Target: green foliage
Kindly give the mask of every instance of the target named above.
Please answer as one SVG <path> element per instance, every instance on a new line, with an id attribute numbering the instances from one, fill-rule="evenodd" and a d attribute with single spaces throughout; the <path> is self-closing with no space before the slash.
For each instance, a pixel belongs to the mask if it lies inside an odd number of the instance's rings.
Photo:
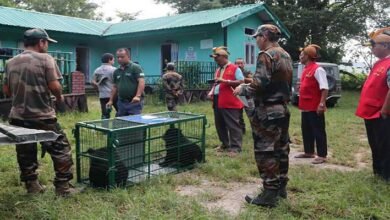
<path id="1" fill-rule="evenodd" d="M 160 3 L 166 3 L 171 5 L 178 10 L 179 13 L 183 13 L 197 11 L 205 10 L 213 8 L 218 8 L 223 7 L 219 0 L 155 0 L 155 2 Z"/>
<path id="2" fill-rule="evenodd" d="M 361 90 L 362 87 L 367 77 L 367 75 L 362 73 L 357 73 L 359 74 L 341 74 L 341 79 L 342 89 L 345 90 Z"/>
<path id="3" fill-rule="evenodd" d="M 318 0 L 299 0 L 295 1 L 287 0 L 267 0 L 263 1 L 255 0 L 198 0 L 194 1 L 184 0 L 154 0 L 158 2 L 167 3 L 178 9 L 179 13 L 199 10 L 202 5 L 202 10 L 206 9 L 217 8 L 221 5 L 224 7 L 265 2 L 271 9 L 281 20 L 292 34 L 291 37 L 283 47 L 290 53 L 294 61 L 299 59 L 299 48 L 305 46 L 305 42 L 319 44 L 322 48 L 321 52 L 322 61 L 334 63 L 339 63 L 344 54 L 343 50 L 345 42 L 353 38 L 367 38 L 367 29 L 375 27 L 382 27 L 390 25 L 390 15 L 388 11 L 390 7 L 390 1 L 386 0 L 346 0 L 340 1 Z M 306 39 L 311 39 L 311 42 L 306 42 Z M 206 1 L 211 4 L 205 4 Z"/>
<path id="4" fill-rule="evenodd" d="M 141 11 L 139 11 L 132 13 L 128 12 L 116 11 L 116 16 L 120 18 L 121 20 L 121 22 L 135 20 L 137 19 L 137 15 L 138 17 L 141 13 Z"/>
<path id="5" fill-rule="evenodd" d="M 67 1 L 59 0 L 0 0 L 0 6 L 5 6 L 21 8 L 25 9 L 54 14 L 91 19 L 97 18 L 95 11 L 99 6 L 99 5 L 88 0 L 65 0 Z"/>
<path id="6" fill-rule="evenodd" d="M 15 2 L 17 1 L 11 0 L 0 0 L 0 6 L 11 7 L 15 7 L 17 3 Z"/>

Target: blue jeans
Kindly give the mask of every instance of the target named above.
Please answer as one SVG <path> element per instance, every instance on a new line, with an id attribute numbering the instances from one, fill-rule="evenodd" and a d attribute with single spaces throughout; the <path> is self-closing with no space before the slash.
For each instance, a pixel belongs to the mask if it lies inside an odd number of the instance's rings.
<path id="1" fill-rule="evenodd" d="M 118 107 L 118 112 L 116 113 L 116 117 L 124 116 L 141 114 L 143 108 L 144 102 L 143 98 L 141 98 L 140 102 L 135 103 L 131 103 L 131 101 L 123 99 L 118 99 L 117 105 Z"/>

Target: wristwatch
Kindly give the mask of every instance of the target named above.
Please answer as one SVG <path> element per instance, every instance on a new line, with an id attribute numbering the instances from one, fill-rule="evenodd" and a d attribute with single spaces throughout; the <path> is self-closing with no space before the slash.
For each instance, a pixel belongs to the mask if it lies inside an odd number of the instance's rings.
<path id="1" fill-rule="evenodd" d="M 325 104 L 324 103 L 320 103 L 319 106 L 321 107 L 325 107 Z"/>

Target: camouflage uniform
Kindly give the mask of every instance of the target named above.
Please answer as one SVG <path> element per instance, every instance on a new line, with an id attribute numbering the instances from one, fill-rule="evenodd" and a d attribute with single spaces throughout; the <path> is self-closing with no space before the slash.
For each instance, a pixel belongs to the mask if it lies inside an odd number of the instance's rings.
<path id="1" fill-rule="evenodd" d="M 6 67 L 6 71 L 5 84 L 9 87 L 12 94 L 12 108 L 9 116 L 10 120 L 10 124 L 23 127 L 35 129 L 50 130 L 61 135 L 56 141 L 41 143 L 43 155 L 46 151 L 50 154 L 53 161 L 55 176 L 54 185 L 59 185 L 69 181 L 73 178 L 72 169 L 73 161 L 72 163 L 71 148 L 69 142 L 57 121 L 55 111 L 52 105 L 50 91 L 48 87 L 48 83 L 62 78 L 57 66 L 53 58 L 47 54 L 27 50 L 8 61 Z M 21 173 L 21 181 L 32 181 L 37 180 L 38 175 L 36 171 L 38 167 L 37 154 L 37 144 L 24 144 L 20 145 L 16 145 L 17 158 Z"/>
<path id="2" fill-rule="evenodd" d="M 247 95 L 248 106 L 245 107 L 245 111 L 248 117 L 249 117 L 254 110 L 254 99 L 252 97 L 248 96 Z M 245 70 L 243 71 L 245 79 L 244 82 L 247 83 L 252 81 L 253 77 L 253 76 L 252 72 L 248 70 Z"/>
<path id="3" fill-rule="evenodd" d="M 255 158 L 260 175 L 263 180 L 263 184 L 264 188 L 274 190 L 279 189 L 281 185 L 286 185 L 288 180 L 287 176 L 289 164 L 289 136 L 288 132 L 290 115 L 287 105 L 290 95 L 290 85 L 292 74 L 292 61 L 288 53 L 284 51 L 281 47 L 277 46 L 260 52 L 257 61 L 256 71 L 253 77 L 253 82 L 248 85 L 242 85 L 241 95 L 250 96 L 254 97 L 255 106 L 254 111 L 250 112 L 249 116 L 253 131 Z"/>
<path id="4" fill-rule="evenodd" d="M 169 111 L 177 111 L 176 107 L 178 103 L 179 99 L 179 95 L 183 94 L 183 89 L 184 87 L 182 77 L 181 75 L 173 71 L 168 71 L 163 75 L 162 80 L 163 78 L 163 84 L 166 94 L 165 93 L 167 107 Z"/>
<path id="5" fill-rule="evenodd" d="M 251 113 L 254 109 L 254 103 L 253 98 L 252 98 L 248 96 L 246 97 L 248 104 L 248 106 L 245 106 L 244 109 L 241 110 L 239 122 L 242 129 L 243 133 L 245 133 L 246 129 L 245 123 L 243 115 L 243 110 L 245 110 L 246 114 L 248 117 L 248 119 L 251 114 L 252 116 L 252 113 Z M 247 83 L 247 81 L 251 80 L 253 76 L 252 77 L 252 72 L 248 70 L 244 69 L 242 69 L 243 74 L 245 79 L 244 80 L 245 83 Z"/>

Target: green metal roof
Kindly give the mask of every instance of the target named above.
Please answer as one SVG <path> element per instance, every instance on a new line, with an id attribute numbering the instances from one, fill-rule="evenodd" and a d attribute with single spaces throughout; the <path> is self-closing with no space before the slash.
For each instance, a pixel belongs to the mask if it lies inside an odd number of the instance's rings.
<path id="1" fill-rule="evenodd" d="M 290 37 L 290 34 L 279 19 L 272 13 L 264 3 L 256 4 L 245 5 L 195 12 L 157 18 L 138 20 L 113 24 L 105 22 L 43 13 L 24 10 L 5 7 L 0 7 L 0 25 L 15 26 L 29 28 L 42 28 L 50 31 L 54 31 L 83 34 L 102 36 L 109 36 L 134 33 L 187 27 L 210 24 L 220 24 L 222 28 L 231 24 L 248 16 L 258 13 L 261 20 L 265 23 L 273 23 L 280 27 L 286 37 Z"/>
<path id="2" fill-rule="evenodd" d="M 247 5 L 238 6 L 209 10 L 175 15 L 165 17 L 125 22 L 114 24 L 104 33 L 104 36 L 123 34 L 135 33 L 139 32 L 160 30 L 201 25 L 210 24 L 216 24 L 221 23 L 221 27 L 225 27 L 235 22 L 253 14 L 261 12 L 271 15 L 272 14 L 264 4 L 251 4 Z M 282 24 L 273 14 L 274 23 Z M 288 30 L 283 27 L 285 34 L 289 36 Z M 267 20 L 271 20 L 268 17 Z"/>
<path id="3" fill-rule="evenodd" d="M 109 23 L 98 21 L 58 15 L 25 10 L 5 7 L 0 7 L 0 25 L 14 26 L 26 28 L 42 28 L 46 30 L 63 32 L 72 33 L 84 34 L 89 35 L 101 35 L 111 24 Z"/>

